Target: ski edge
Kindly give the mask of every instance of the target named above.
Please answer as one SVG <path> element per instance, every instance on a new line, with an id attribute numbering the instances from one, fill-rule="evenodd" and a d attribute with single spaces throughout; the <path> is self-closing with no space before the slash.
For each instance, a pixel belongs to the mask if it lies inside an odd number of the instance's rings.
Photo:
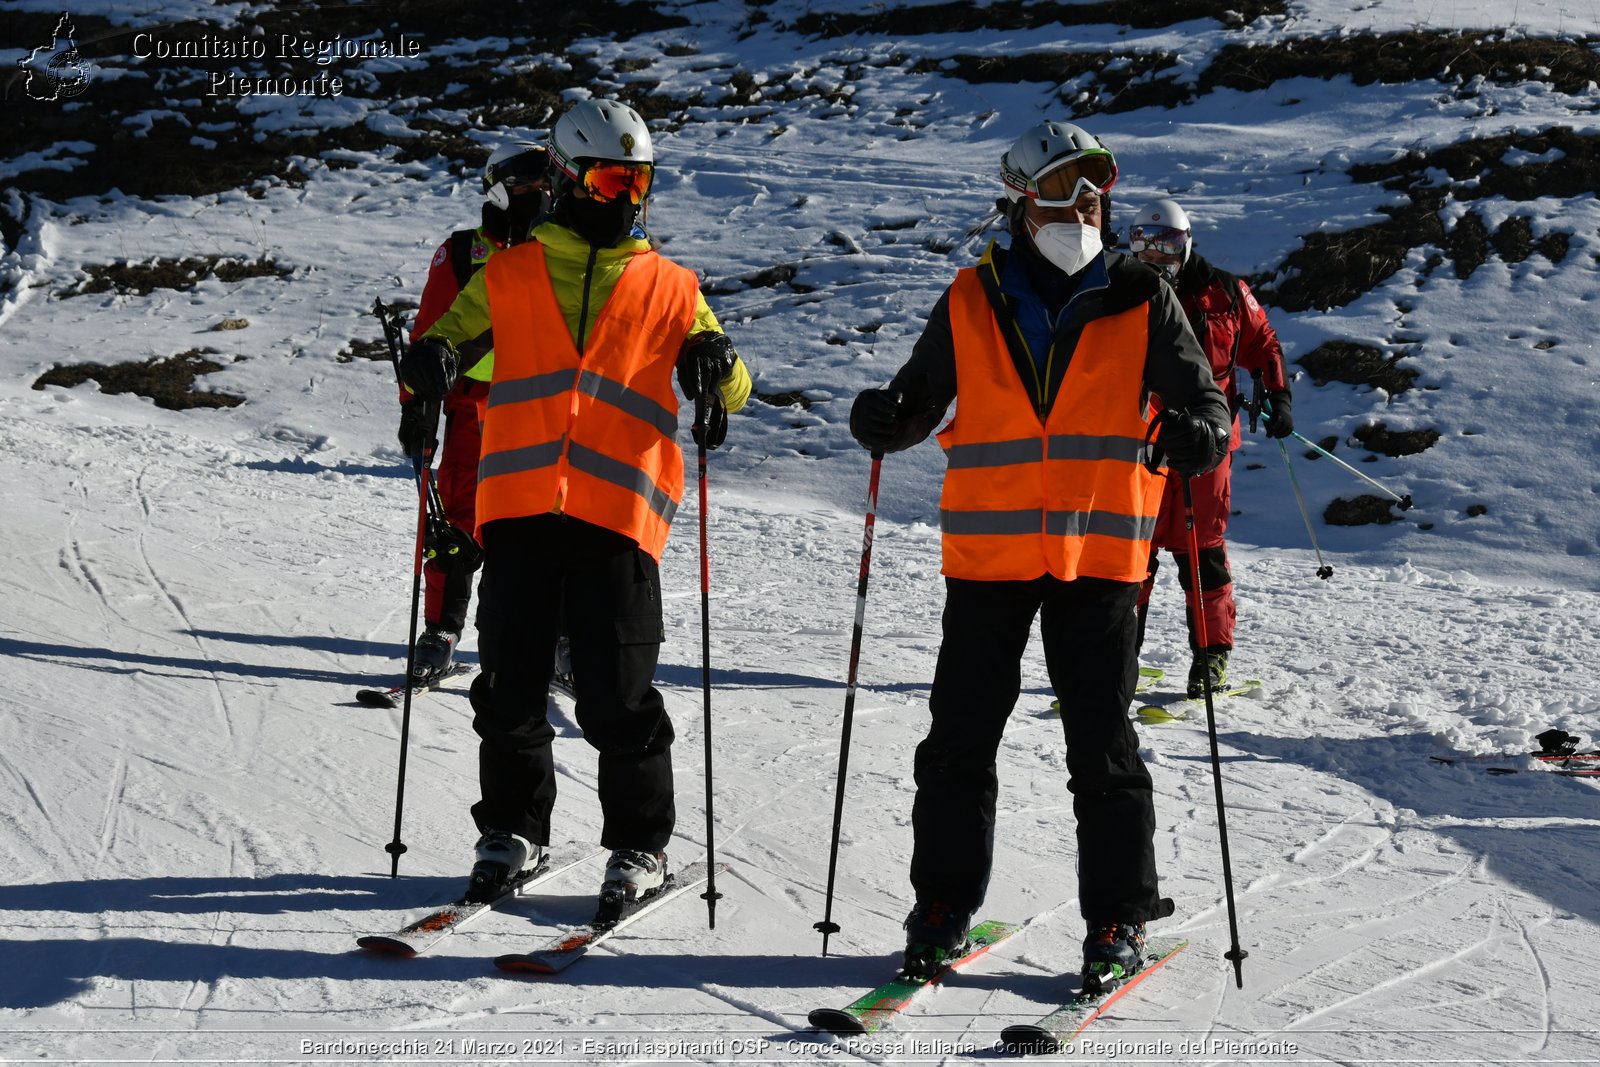
<path id="1" fill-rule="evenodd" d="M 1025 1055 L 1058 1052 L 1066 1047 L 1113 1003 L 1162 967 L 1190 944 L 1188 938 L 1160 939 L 1151 943 L 1157 949 L 1147 958 L 1145 966 L 1137 974 L 1106 991 L 1094 994 L 1076 993 L 1065 1003 L 1033 1023 L 1015 1024 L 1004 1029 L 1001 1034 L 1001 1045 L 1006 1050 Z M 1072 1021 L 1078 1023 L 1068 1034 L 1067 1028 Z"/>
<path id="2" fill-rule="evenodd" d="M 397 931 L 366 934 L 357 938 L 356 945 L 380 955 L 395 958 L 414 958 L 488 912 L 524 895 L 536 886 L 567 872 L 600 854 L 605 850 L 592 850 L 559 865 L 549 863 L 547 852 L 545 860 L 535 872 L 492 901 L 475 904 L 460 900 L 438 907 Z M 462 916 L 437 929 L 426 931 L 425 936 L 409 937 L 432 919 L 458 909 L 462 911 Z"/>
<path id="3" fill-rule="evenodd" d="M 857 1036 L 875 1032 L 899 1015 L 919 994 L 980 957 L 1021 930 L 1023 924 L 989 919 L 974 925 L 968 935 L 982 940 L 969 952 L 926 979 L 916 979 L 901 973 L 864 994 L 845 1008 L 817 1008 L 808 1013 L 808 1022 L 814 1027 L 842 1037 Z M 891 1000 L 897 991 L 901 994 L 898 1000 Z"/>
<path id="4" fill-rule="evenodd" d="M 1149 704 L 1137 708 L 1136 714 L 1141 721 L 1148 724 L 1160 724 L 1186 720 L 1192 711 L 1204 708 L 1204 697 L 1191 698 L 1185 697 L 1165 706 Z M 1262 689 L 1263 683 L 1259 680 L 1248 680 L 1213 693 L 1213 698 L 1244 696 Z"/>
<path id="5" fill-rule="evenodd" d="M 508 953 L 495 958 L 494 965 L 502 971 L 548 976 L 558 974 L 574 964 L 592 949 L 645 915 L 707 881 L 710 871 L 706 861 L 698 861 L 676 872 L 671 872 L 661 889 L 608 925 L 598 928 L 592 923 L 576 925 L 540 948 L 528 953 Z M 725 873 L 729 868 L 729 864 L 718 862 L 715 867 L 718 874 Z"/>
<path id="6" fill-rule="evenodd" d="M 1498 776 L 1527 773 L 1579 778 L 1600 778 L 1600 765 L 1592 755 L 1582 758 L 1541 756 L 1534 754 L 1520 754 L 1515 756 L 1453 757 L 1430 755 L 1430 760 L 1446 766 L 1462 765 L 1478 769 L 1489 775 Z M 1536 762 L 1534 767 L 1485 766 L 1486 763 L 1501 760 L 1508 762 L 1530 758 Z"/>
<path id="7" fill-rule="evenodd" d="M 363 689 L 356 691 L 355 700 L 364 706 L 391 709 L 397 706 L 396 697 L 402 694 L 407 686 L 403 683 L 386 689 Z M 425 684 L 411 687 L 413 695 L 423 694 L 437 689 L 446 681 L 471 672 L 476 669 L 474 665 L 465 663 L 455 663 L 441 675 Z"/>

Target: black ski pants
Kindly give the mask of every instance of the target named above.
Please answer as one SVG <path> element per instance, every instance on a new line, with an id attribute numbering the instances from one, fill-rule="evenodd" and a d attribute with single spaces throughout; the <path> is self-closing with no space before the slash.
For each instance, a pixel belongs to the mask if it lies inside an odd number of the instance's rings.
<path id="1" fill-rule="evenodd" d="M 1020 665 L 1035 616 L 1039 614 L 1046 666 L 1061 705 L 1067 752 L 1067 789 L 1073 794 L 1077 833 L 1080 907 L 1086 920 L 1146 921 L 1163 916 L 1155 867 L 1152 780 L 1142 760 L 1128 710 L 1137 672 L 1135 606 L 1140 584 L 1088 578 L 1064 582 L 1048 576 L 1029 581 L 979 581 L 948 578 L 942 641 L 930 698 L 931 727 L 915 754 L 914 850 L 910 877 L 919 903 L 943 902 L 961 910 L 976 910 L 985 896 L 992 868 L 998 778 L 996 758 L 1004 727 L 1020 693 Z"/>
<path id="2" fill-rule="evenodd" d="M 557 785 L 551 748 L 554 732 L 546 716 L 557 637 L 565 620 L 576 690 L 576 718 L 586 741 L 598 751 L 598 791 L 604 818 L 599 842 L 605 848 L 663 849 L 673 833 L 675 812 L 671 754 L 674 729 L 653 680 L 664 632 L 657 562 L 628 537 L 568 516 L 550 514 L 491 521 L 481 529 L 485 553 L 477 619 L 482 672 L 472 687 L 473 725 L 480 738 L 479 763 L 482 798 L 471 810 L 479 831 L 509 830 L 543 846 L 549 844 Z"/>

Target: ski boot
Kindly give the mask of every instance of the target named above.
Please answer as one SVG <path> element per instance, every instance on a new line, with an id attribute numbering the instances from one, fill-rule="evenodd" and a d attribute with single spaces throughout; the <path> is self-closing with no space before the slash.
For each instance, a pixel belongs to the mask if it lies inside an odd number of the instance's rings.
<path id="1" fill-rule="evenodd" d="M 902 973 L 915 978 L 931 978 L 950 962 L 966 954 L 970 947 L 968 933 L 973 912 L 956 908 L 942 902 L 917 902 L 903 924 L 908 935 L 903 959 Z"/>
<path id="2" fill-rule="evenodd" d="M 1190 698 L 1198 698 L 1204 696 L 1206 676 L 1209 672 L 1211 690 L 1215 693 L 1221 690 L 1225 682 L 1230 648 L 1211 648 L 1204 650 L 1197 650 L 1194 654 L 1187 681 L 1186 695 Z"/>
<path id="3" fill-rule="evenodd" d="M 1106 921 L 1089 923 L 1084 945 L 1084 962 L 1082 974 L 1082 991 L 1090 994 L 1108 991 L 1142 969 L 1147 925 L 1143 923 L 1132 924 Z"/>
<path id="4" fill-rule="evenodd" d="M 476 856 L 465 898 L 470 903 L 486 903 L 492 901 L 510 889 L 527 874 L 537 870 L 544 860 L 544 848 L 508 831 L 488 831 L 480 838 L 475 846 Z"/>
<path id="5" fill-rule="evenodd" d="M 428 684 L 449 670 L 453 662 L 453 652 L 459 640 L 459 634 L 430 625 L 416 641 L 411 672 L 412 686 Z"/>
<path id="6" fill-rule="evenodd" d="M 1538 744 L 1537 756 L 1551 755 L 1568 756 L 1576 754 L 1581 738 L 1554 728 L 1536 735 L 1535 740 Z"/>
<path id="7" fill-rule="evenodd" d="M 553 674 L 551 684 L 552 688 L 570 697 L 576 698 L 576 693 L 571 660 L 569 639 L 564 635 L 559 638 L 555 653 Z"/>
<path id="8" fill-rule="evenodd" d="M 600 904 L 596 922 L 614 921 L 626 905 L 647 899 L 659 891 L 665 883 L 667 871 L 667 859 L 664 851 L 618 849 L 611 852 L 600 893 Z"/>

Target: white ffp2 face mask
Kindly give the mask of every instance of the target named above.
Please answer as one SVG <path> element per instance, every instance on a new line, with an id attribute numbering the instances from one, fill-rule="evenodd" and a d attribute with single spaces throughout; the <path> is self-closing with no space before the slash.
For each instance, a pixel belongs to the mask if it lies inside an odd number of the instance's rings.
<path id="1" fill-rule="evenodd" d="M 1103 251 L 1103 244 L 1099 228 L 1082 224 L 1052 223 L 1037 227 L 1030 225 L 1033 243 L 1043 257 L 1067 274 L 1075 274 Z"/>

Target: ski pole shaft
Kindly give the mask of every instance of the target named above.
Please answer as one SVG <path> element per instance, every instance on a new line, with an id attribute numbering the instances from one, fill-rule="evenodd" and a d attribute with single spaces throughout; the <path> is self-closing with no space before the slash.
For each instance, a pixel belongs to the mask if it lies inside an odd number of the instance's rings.
<path id="1" fill-rule="evenodd" d="M 1324 562 L 1305 502 L 1294 471 L 1287 448 L 1280 437 L 1278 443 L 1290 480 L 1292 488 L 1318 562 L 1317 576 L 1325 580 L 1331 577 L 1334 569 Z"/>
<path id="2" fill-rule="evenodd" d="M 847 678 L 840 756 L 836 784 L 836 793 L 826 891 L 824 919 L 813 926 L 823 934 L 822 955 L 826 957 L 830 935 L 841 930 L 831 918 L 847 776 L 847 769 L 860 654 L 863 640 L 865 610 L 874 535 L 875 517 L 883 452 L 873 450 L 866 509 L 864 537 L 858 579 L 857 597 Z"/>
<path id="3" fill-rule="evenodd" d="M 1207 661 L 1203 675 L 1203 686 L 1219 833 L 1220 849 L 1231 942 L 1231 947 L 1224 957 L 1233 963 L 1237 987 L 1242 989 L 1242 961 L 1248 955 L 1239 942 L 1231 867 L 1214 708 L 1214 698 L 1209 666 Z M 1182 485 L 1186 530 L 1194 597 L 1195 632 L 1201 655 L 1205 657 L 1208 640 L 1205 624 L 1202 581 L 1191 480 L 1188 476 L 1182 476 Z"/>
<path id="4" fill-rule="evenodd" d="M 1336 464 L 1381 491 L 1399 503 L 1402 510 L 1408 510 L 1414 505 L 1410 494 L 1401 495 L 1395 493 L 1371 477 L 1304 436 L 1297 431 L 1291 431 L 1291 435 L 1296 438 L 1322 456 L 1331 460 Z"/>
<path id="5" fill-rule="evenodd" d="M 424 550 L 427 525 L 428 492 L 431 479 L 432 446 L 430 445 L 417 457 L 419 506 L 413 558 L 414 563 L 406 665 L 403 683 L 402 714 L 393 839 L 384 847 L 391 855 L 391 878 L 397 877 L 400 856 L 408 849 L 401 838 L 412 694 L 412 678 L 415 665 L 416 635 L 421 598 Z M 437 420 L 438 404 L 430 404 L 425 410 L 425 419 L 429 425 L 428 438 L 433 438 L 432 426 Z"/>
<path id="6" fill-rule="evenodd" d="M 714 930 L 716 902 L 722 896 L 715 888 L 716 869 L 715 858 L 712 728 L 709 603 L 710 577 L 707 528 L 708 510 L 707 447 L 705 442 L 709 429 L 707 422 L 706 383 L 702 383 L 696 406 L 701 597 L 702 672 L 707 859 L 708 880 L 707 889 L 701 895 L 708 907 L 708 927 Z"/>

